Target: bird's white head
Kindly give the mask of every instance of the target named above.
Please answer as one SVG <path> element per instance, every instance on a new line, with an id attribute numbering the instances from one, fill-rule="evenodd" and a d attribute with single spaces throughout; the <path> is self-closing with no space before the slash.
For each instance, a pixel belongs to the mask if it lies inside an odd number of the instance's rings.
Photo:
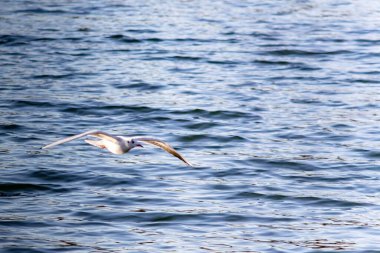
<path id="1" fill-rule="evenodd" d="M 127 146 L 128 144 L 129 149 L 132 149 L 136 147 L 141 147 L 141 148 L 143 147 L 142 143 L 132 138 L 133 139 L 131 139 L 127 141 Z"/>

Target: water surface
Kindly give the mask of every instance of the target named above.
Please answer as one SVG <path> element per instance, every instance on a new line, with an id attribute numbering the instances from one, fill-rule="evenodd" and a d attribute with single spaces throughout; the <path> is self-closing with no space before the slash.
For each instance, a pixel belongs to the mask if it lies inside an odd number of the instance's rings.
<path id="1" fill-rule="evenodd" d="M 380 133 L 379 129 L 380 75 L 380 5 L 376 2 L 338 1 L 201 1 L 78 1 L 63 3 L 56 1 L 9 1 L 3 1 L 0 13 L 0 209 L 0 247 L 2 252 L 348 252 L 380 252 L 380 186 Z M 136 150 L 120 157 L 89 146 L 80 140 L 49 150 L 39 150 L 42 146 L 57 139 L 91 129 L 100 129 L 114 134 L 135 135 L 152 135 L 167 141 L 197 166 L 188 168 L 175 158 L 153 147 Z"/>

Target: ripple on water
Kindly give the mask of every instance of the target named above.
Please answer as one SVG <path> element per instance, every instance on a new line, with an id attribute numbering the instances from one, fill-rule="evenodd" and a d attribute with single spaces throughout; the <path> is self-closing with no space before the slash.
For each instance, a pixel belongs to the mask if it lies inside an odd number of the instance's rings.
<path id="1" fill-rule="evenodd" d="M 276 56 L 297 56 L 304 57 L 317 56 L 315 57 L 321 56 L 325 56 L 327 57 L 332 55 L 347 54 L 351 54 L 352 52 L 353 51 L 343 50 L 323 51 L 322 50 L 312 51 L 307 50 L 291 49 L 282 49 L 278 50 L 274 50 L 266 51 L 262 54 L 266 54 Z"/>
<path id="2" fill-rule="evenodd" d="M 20 130 L 21 128 L 25 128 L 23 127 L 25 126 L 11 122 L 1 122 L 0 125 L 0 130 L 8 131 L 15 130 Z"/>
<path id="3" fill-rule="evenodd" d="M 63 112 L 81 115 L 108 115 L 112 110 L 112 114 L 125 115 L 123 114 L 132 113 L 145 113 L 158 112 L 160 111 L 165 112 L 164 110 L 150 107 L 149 106 L 133 105 L 106 105 L 102 104 L 98 105 L 89 106 L 83 105 L 75 105 L 77 106 L 68 105 L 60 110 Z"/>
<path id="4" fill-rule="evenodd" d="M 114 34 L 116 35 L 112 35 L 108 37 L 107 38 L 117 41 L 127 43 L 139 43 L 143 41 L 132 37 L 121 35 L 123 34 Z"/>
<path id="5" fill-rule="evenodd" d="M 351 207 L 372 206 L 366 203 L 353 201 L 342 200 L 329 198 L 325 197 L 303 196 L 297 196 L 281 194 L 269 194 L 253 192 L 247 192 L 243 191 L 245 192 L 240 192 L 229 198 L 230 199 L 252 199 L 261 200 L 266 199 L 270 201 L 279 202 L 293 203 L 297 205 L 301 204 L 304 205 L 313 206 L 321 208 L 338 207 Z"/>
<path id="6" fill-rule="evenodd" d="M 7 46 L 17 46 L 28 45 L 28 41 L 29 42 L 34 39 L 32 38 L 34 37 L 28 36 L 16 35 L 4 34 L 2 35 L 0 35 L 0 45 Z"/>
<path id="7" fill-rule="evenodd" d="M 254 115 L 250 113 L 240 111 L 220 110 L 207 110 L 196 108 L 198 109 L 196 109 L 177 111 L 173 112 L 176 114 L 186 114 L 193 115 L 198 117 L 202 117 L 210 119 L 217 119 L 230 120 L 238 118 L 250 118 L 258 120 L 262 118 L 258 115 Z"/>
<path id="8" fill-rule="evenodd" d="M 141 81 L 133 81 L 129 83 L 116 83 L 112 86 L 118 89 L 133 89 L 142 91 L 146 92 L 147 91 L 153 91 L 163 89 L 165 86 L 162 85 L 149 83 Z"/>
<path id="9" fill-rule="evenodd" d="M 49 193 L 48 192 L 64 193 L 70 191 L 70 190 L 66 188 L 59 185 L 51 184 L 45 184 L 27 183 L 5 182 L 4 182 L 0 184 L 0 196 L 4 197 L 21 196 L 26 196 L 38 194 L 43 194 L 43 192 Z"/>

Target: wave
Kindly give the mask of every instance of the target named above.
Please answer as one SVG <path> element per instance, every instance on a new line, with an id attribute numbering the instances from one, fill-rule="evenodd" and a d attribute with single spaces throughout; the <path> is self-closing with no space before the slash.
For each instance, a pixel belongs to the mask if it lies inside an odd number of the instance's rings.
<path id="1" fill-rule="evenodd" d="M 248 192 L 244 191 L 233 195 L 227 199 L 247 199 L 251 198 L 256 199 L 266 199 L 272 201 L 289 201 L 294 202 L 299 204 L 296 205 L 308 205 L 324 207 L 349 207 L 362 206 L 366 206 L 371 205 L 366 203 L 353 201 L 345 200 L 334 199 L 326 197 L 305 196 L 301 195 L 299 196 L 280 194 L 269 194 L 254 192 Z"/>
<path id="2" fill-rule="evenodd" d="M 322 50 L 314 51 L 309 50 L 291 49 L 282 49 L 278 50 L 271 50 L 263 52 L 261 54 L 265 54 L 277 56 L 311 56 L 330 55 L 347 54 L 351 54 L 353 53 L 352 51 L 344 50 L 338 50 L 320 51 Z"/>

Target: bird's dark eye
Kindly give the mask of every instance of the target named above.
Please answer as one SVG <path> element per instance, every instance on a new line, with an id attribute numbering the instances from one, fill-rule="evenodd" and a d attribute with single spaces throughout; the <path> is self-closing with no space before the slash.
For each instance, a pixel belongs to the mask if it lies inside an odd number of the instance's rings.
<path id="1" fill-rule="evenodd" d="M 133 143 L 131 144 L 134 144 L 134 140 L 130 141 Z"/>

